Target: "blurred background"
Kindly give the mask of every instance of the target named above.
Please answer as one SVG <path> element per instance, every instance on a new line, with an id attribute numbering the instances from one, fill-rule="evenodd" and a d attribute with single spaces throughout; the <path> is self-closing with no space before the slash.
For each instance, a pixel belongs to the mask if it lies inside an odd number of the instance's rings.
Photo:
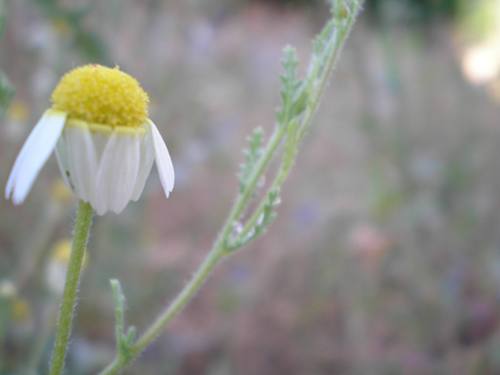
<path id="1" fill-rule="evenodd" d="M 369 0 L 346 46 L 311 132 L 284 192 L 278 218 L 267 234 L 220 266 L 200 294 L 126 374 L 264 374 L 500 374 L 500 0 Z M 68 374 L 94 374 L 112 359 L 114 351 L 113 310 L 109 278 L 120 278 L 128 299 L 127 321 L 141 330 L 178 291 L 208 251 L 238 189 L 236 174 L 247 134 L 258 125 L 270 134 L 278 101 L 281 49 L 287 42 L 296 46 L 305 68 L 312 38 L 328 18 L 324 1 L 190 0 L 112 0 L 106 1 L 0 0 L 2 37 L 0 43 L 0 179 L 2 187 L 22 142 L 49 103 L 50 94 L 62 73 L 87 62 L 115 65 L 137 77 L 151 97 L 151 116 L 168 142 L 176 170 L 177 184 L 170 199 L 165 201 L 156 174 L 150 178 L 140 202 L 130 204 L 123 214 L 95 218 L 79 300 L 79 310 L 69 353 Z M 53 158 L 42 172 L 24 206 L 15 207 L 0 199 L 0 375 L 46 374 L 56 313 L 66 266 L 75 201 L 60 182 Z"/>

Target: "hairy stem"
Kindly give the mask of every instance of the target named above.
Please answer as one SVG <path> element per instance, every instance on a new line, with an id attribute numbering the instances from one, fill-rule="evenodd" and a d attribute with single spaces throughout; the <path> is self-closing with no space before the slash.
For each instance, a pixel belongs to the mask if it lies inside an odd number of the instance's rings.
<path id="1" fill-rule="evenodd" d="M 191 279 L 174 299 L 157 317 L 145 332 L 131 348 L 131 355 L 125 356 L 118 353 L 114 361 L 101 371 L 99 375 L 110 375 L 119 374 L 126 366 L 137 358 L 162 332 L 173 318 L 190 302 L 208 278 L 213 270 L 231 250 L 228 246 L 228 240 L 232 233 L 235 222 L 239 221 L 248 208 L 249 204 L 257 189 L 258 182 L 264 175 L 272 159 L 276 156 L 278 147 L 289 135 L 287 124 L 279 124 L 268 142 L 260 158 L 254 167 L 245 188 L 238 196 L 211 250 L 196 271 Z M 335 36 L 331 51 L 325 58 L 325 68 L 319 78 L 319 85 L 310 100 L 307 110 L 301 120 L 296 139 L 297 147 L 300 140 L 311 124 L 315 113 L 319 105 L 329 77 L 334 67 L 346 39 L 353 25 L 361 3 L 354 1 L 352 13 L 348 15 L 349 19 Z M 295 155 L 293 152 L 281 166 L 271 186 L 271 189 L 281 186 L 291 169 Z M 250 218 L 244 230 L 249 230 L 250 226 L 254 225 L 263 207 L 262 203 Z M 286 116 L 288 122 L 294 121 Z"/>
<path id="2" fill-rule="evenodd" d="M 83 260 L 83 259 L 89 236 L 93 215 L 93 210 L 90 204 L 81 201 L 78 208 L 74 230 L 74 234 L 71 253 L 67 271 L 64 291 L 58 318 L 55 343 L 50 364 L 50 375 L 60 375 L 63 371 L 74 314 L 76 303 L 76 299 Z"/>
<path id="3" fill-rule="evenodd" d="M 319 79 L 319 87 L 311 101 L 311 104 L 298 125 L 299 131 L 297 142 L 300 142 L 309 128 L 310 128 L 322 98 L 330 77 L 338 60 L 348 35 L 355 21 L 357 10 L 349 19 L 347 26 L 337 33 L 334 42 L 331 54 L 329 55 L 323 75 Z M 268 189 L 268 193 L 280 187 L 284 182 L 293 166 L 294 160 L 290 160 L 287 162 L 282 163 L 273 181 Z M 240 238 L 246 237 L 258 221 L 264 210 L 266 203 L 264 199 L 246 222 L 240 234 Z"/>
<path id="4" fill-rule="evenodd" d="M 194 296 L 208 278 L 211 272 L 226 254 L 226 240 L 232 230 L 233 222 L 241 216 L 248 204 L 259 180 L 266 170 L 277 148 L 282 140 L 285 133 L 285 129 L 278 129 L 273 135 L 267 144 L 266 149 L 259 162 L 256 166 L 253 172 L 249 182 L 245 189 L 238 197 L 214 245 L 191 279 L 172 302 L 159 314 L 155 320 L 132 348 L 132 355 L 127 358 L 123 358 L 118 355 L 113 362 L 100 373 L 100 375 L 108 375 L 117 374 L 131 362 L 139 356 L 144 350 L 148 346 L 159 336 L 168 324 L 187 304 Z"/>

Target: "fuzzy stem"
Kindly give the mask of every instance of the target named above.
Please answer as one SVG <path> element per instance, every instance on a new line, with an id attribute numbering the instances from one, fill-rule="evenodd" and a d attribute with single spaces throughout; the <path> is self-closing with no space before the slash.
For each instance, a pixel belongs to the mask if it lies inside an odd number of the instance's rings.
<path id="1" fill-rule="evenodd" d="M 319 87 L 311 101 L 311 105 L 309 109 L 305 114 L 299 125 L 299 135 L 296 143 L 301 141 L 307 131 L 311 126 L 315 115 L 319 107 L 325 90 L 329 82 L 329 78 L 333 71 L 348 36 L 355 22 L 357 13 L 361 5 L 357 5 L 356 10 L 349 20 L 345 28 L 341 29 L 337 34 L 334 42 L 334 46 L 331 53 L 328 57 L 326 67 L 323 74 L 319 80 Z M 267 194 L 272 191 L 279 188 L 286 179 L 294 163 L 294 158 L 287 163 L 282 163 L 273 181 L 267 191 Z M 240 238 L 245 238 L 248 234 L 255 226 L 259 218 L 262 214 L 267 203 L 264 199 L 246 222 L 240 234 Z"/>
<path id="2" fill-rule="evenodd" d="M 233 225 L 243 214 L 247 209 L 254 194 L 259 181 L 265 173 L 279 146 L 286 137 L 287 133 L 287 126 L 278 126 L 269 140 L 263 153 L 253 170 L 245 189 L 239 194 L 211 250 L 190 280 L 171 303 L 163 310 L 145 332 L 131 348 L 131 355 L 124 357 L 118 353 L 116 357 L 99 375 L 117 375 L 131 362 L 136 359 L 163 331 L 168 324 L 193 298 L 209 277 L 212 271 L 230 251 L 226 244 L 233 229 Z M 327 58 L 325 73 L 320 78 L 320 87 L 312 99 L 310 109 L 303 120 L 299 140 L 310 125 L 318 107 L 329 77 L 348 34 L 354 23 L 355 17 L 360 9 L 360 3 L 355 2 L 352 14 L 344 30 L 337 35 L 332 53 Z M 288 165 L 280 169 L 272 186 L 282 184 L 292 165 Z"/>
<path id="3" fill-rule="evenodd" d="M 63 373 L 64 366 L 76 303 L 76 299 L 83 260 L 84 255 L 88 240 L 93 216 L 93 208 L 87 203 L 80 200 L 76 218 L 72 248 L 67 271 L 63 297 L 60 308 L 59 313 L 55 343 L 50 364 L 50 375 L 59 375 Z"/>
<path id="4" fill-rule="evenodd" d="M 113 362 L 100 373 L 100 375 L 111 375 L 118 374 L 128 364 L 139 356 L 144 350 L 148 346 L 159 336 L 168 324 L 192 299 L 208 278 L 215 267 L 227 253 L 226 244 L 226 240 L 232 229 L 233 224 L 241 215 L 251 199 L 260 178 L 267 168 L 276 150 L 283 138 L 285 130 L 279 129 L 273 135 L 269 141 L 265 151 L 259 162 L 253 172 L 249 182 L 245 189 L 238 197 L 213 247 L 191 279 L 172 302 L 164 309 L 132 348 L 132 355 L 125 359 L 117 356 Z"/>

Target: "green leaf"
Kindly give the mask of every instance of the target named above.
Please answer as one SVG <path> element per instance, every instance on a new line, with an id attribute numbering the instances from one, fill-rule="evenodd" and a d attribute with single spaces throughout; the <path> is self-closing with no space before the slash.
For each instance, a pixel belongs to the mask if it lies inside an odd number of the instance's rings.
<path id="1" fill-rule="evenodd" d="M 116 349 L 119 357 L 125 360 L 129 359 L 133 354 L 133 347 L 137 333 L 135 326 L 130 326 L 125 334 L 125 307 L 126 299 L 120 283 L 117 279 L 112 279 L 110 282 L 112 289 L 115 308 L 115 329 Z"/>
<path id="2" fill-rule="evenodd" d="M 297 68 L 299 64 L 296 49 L 290 46 L 286 46 L 283 51 L 284 56 L 282 62 L 284 72 L 280 77 L 282 86 L 281 89 L 281 96 L 282 104 L 277 116 L 278 124 L 282 126 L 288 126 L 290 121 L 294 118 L 299 115 L 305 110 L 307 101 L 307 93 L 303 81 L 298 78 Z"/>
<path id="3" fill-rule="evenodd" d="M 277 215 L 275 209 L 281 202 L 279 191 L 280 190 L 276 189 L 270 191 L 266 196 L 262 207 L 259 212 L 254 225 L 249 230 L 237 235 L 236 237 L 226 243 L 226 249 L 231 252 L 241 248 L 252 241 L 263 235 L 271 223 L 273 222 Z"/>
<path id="4" fill-rule="evenodd" d="M 137 336 L 137 330 L 135 326 L 130 326 L 128 330 L 126 335 L 124 337 L 129 346 L 132 346 Z"/>
<path id="5" fill-rule="evenodd" d="M 93 62 L 108 65 L 112 64 L 105 42 L 99 35 L 91 30 L 88 30 L 85 24 L 85 17 L 88 16 L 93 9 L 93 5 L 89 4 L 76 7 L 72 7 L 65 5 L 57 0 L 33 0 L 43 12 L 45 16 L 53 21 L 63 21 L 69 27 L 71 40 L 74 48 L 78 50 L 84 58 Z"/>
<path id="6" fill-rule="evenodd" d="M 248 183 L 248 181 L 256 164 L 260 158 L 263 152 L 263 132 L 262 128 L 258 127 L 253 132 L 248 138 L 248 148 L 244 150 L 245 159 L 244 163 L 240 167 L 239 177 L 240 185 L 240 192 L 244 191 Z"/>
<path id="7" fill-rule="evenodd" d="M 115 279 L 111 279 L 110 282 L 112 290 L 115 308 L 115 334 L 117 342 L 119 342 L 123 334 L 124 330 L 124 308 L 126 300 L 121 287 L 119 280 Z"/>

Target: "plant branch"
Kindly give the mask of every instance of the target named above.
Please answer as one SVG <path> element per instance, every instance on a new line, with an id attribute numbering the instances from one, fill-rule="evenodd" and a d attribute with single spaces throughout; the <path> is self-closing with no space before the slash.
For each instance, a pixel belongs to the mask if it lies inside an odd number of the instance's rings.
<path id="1" fill-rule="evenodd" d="M 290 48 L 285 50 L 285 73 L 282 79 L 284 88 L 282 92 L 283 108 L 278 114 L 277 125 L 264 150 L 257 152 L 251 149 L 254 155 L 259 155 L 258 159 L 252 162 L 249 175 L 245 174 L 241 189 L 211 250 L 190 280 L 168 306 L 163 310 L 140 338 L 129 349 L 129 354 L 126 358 L 118 352 L 114 360 L 99 375 L 116 375 L 140 355 L 164 330 L 169 323 L 193 298 L 208 278 L 214 269 L 226 256 L 256 237 L 250 237 L 247 242 L 244 236 L 248 236 L 258 225 L 263 213 L 272 209 L 276 202 L 278 192 L 293 166 L 300 142 L 311 124 L 319 105 L 330 75 L 338 59 L 340 52 L 361 8 L 361 2 L 356 0 L 331 0 L 333 17 L 316 40 L 315 49 L 306 79 L 302 82 L 296 78 L 296 70 L 297 63 L 294 50 Z M 284 142 L 284 148 L 282 160 L 277 173 L 267 192 L 256 209 L 247 221 L 241 232 L 234 235 L 235 226 L 246 212 L 258 188 L 258 183 L 265 174 L 272 159 L 278 155 L 277 150 Z"/>

